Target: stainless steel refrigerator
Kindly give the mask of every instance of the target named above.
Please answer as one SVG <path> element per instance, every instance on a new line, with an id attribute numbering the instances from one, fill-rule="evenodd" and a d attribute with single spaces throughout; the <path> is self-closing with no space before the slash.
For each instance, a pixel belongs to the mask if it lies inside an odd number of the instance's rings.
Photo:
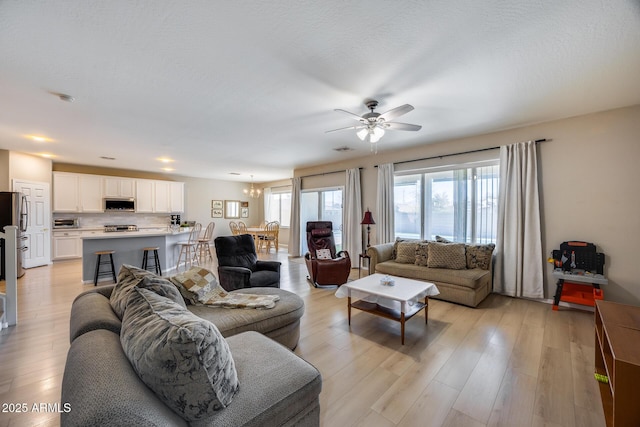
<path id="1" fill-rule="evenodd" d="M 26 245 L 28 237 L 24 234 L 27 230 L 28 218 L 28 205 L 26 196 L 18 192 L 0 192 L 0 231 L 4 231 L 4 227 L 10 225 L 18 226 L 16 247 L 17 249 L 17 276 L 20 277 L 24 275 L 23 262 L 25 253 L 28 249 Z M 5 253 L 6 243 L 4 239 L 0 239 L 0 280 L 5 278 Z"/>

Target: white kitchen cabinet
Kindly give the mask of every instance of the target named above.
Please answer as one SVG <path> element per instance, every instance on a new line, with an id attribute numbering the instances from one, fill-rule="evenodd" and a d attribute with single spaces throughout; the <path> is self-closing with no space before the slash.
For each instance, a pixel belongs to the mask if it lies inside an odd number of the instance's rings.
<path id="1" fill-rule="evenodd" d="M 53 172 L 53 212 L 77 212 L 80 210 L 79 195 L 79 175 L 77 174 L 60 172 Z"/>
<path id="2" fill-rule="evenodd" d="M 136 196 L 135 185 L 136 180 L 130 178 L 116 177 L 103 177 L 103 189 L 104 197 L 123 198 L 132 198 Z"/>
<path id="3" fill-rule="evenodd" d="M 136 192 L 136 212 L 143 213 L 150 213 L 154 212 L 154 202 L 155 182 L 152 180 L 141 179 L 137 179 L 135 184 Z"/>
<path id="4" fill-rule="evenodd" d="M 103 212 L 102 191 L 102 177 L 95 175 L 82 174 L 78 175 L 79 181 L 79 203 L 80 207 L 79 211 L 89 213 Z"/>
<path id="5" fill-rule="evenodd" d="M 154 212 L 161 213 L 167 212 L 166 213 L 170 212 L 170 181 L 154 181 Z"/>
<path id="6" fill-rule="evenodd" d="M 75 259 L 82 257 L 82 247 L 81 232 L 77 231 L 54 231 L 52 241 L 52 256 L 53 260 Z"/>
<path id="7" fill-rule="evenodd" d="M 170 182 L 169 187 L 169 191 L 170 213 L 180 213 L 184 212 L 184 182 Z"/>

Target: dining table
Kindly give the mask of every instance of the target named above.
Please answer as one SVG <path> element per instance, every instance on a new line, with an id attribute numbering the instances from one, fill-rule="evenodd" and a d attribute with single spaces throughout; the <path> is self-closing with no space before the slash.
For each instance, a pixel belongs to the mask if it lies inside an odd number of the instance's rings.
<path id="1" fill-rule="evenodd" d="M 258 250 L 259 236 L 263 234 L 264 234 L 265 231 L 263 227 L 255 226 L 251 226 L 246 228 L 246 233 L 252 235 L 254 239 L 254 243 L 256 246 L 256 253 Z"/>

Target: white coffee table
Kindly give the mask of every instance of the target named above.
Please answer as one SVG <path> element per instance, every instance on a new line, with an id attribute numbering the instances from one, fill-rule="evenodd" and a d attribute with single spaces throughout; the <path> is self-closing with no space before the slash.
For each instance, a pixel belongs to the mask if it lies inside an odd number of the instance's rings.
<path id="1" fill-rule="evenodd" d="M 382 285 L 380 280 L 386 276 L 377 273 L 342 285 L 336 292 L 336 297 L 348 297 L 348 320 L 350 325 L 352 307 L 379 316 L 400 322 L 401 326 L 401 341 L 404 346 L 405 322 L 424 308 L 425 312 L 425 324 L 428 320 L 428 298 L 439 294 L 437 287 L 432 283 L 399 277 L 387 276 L 394 280 L 395 286 Z M 352 302 L 352 298 L 358 299 Z"/>

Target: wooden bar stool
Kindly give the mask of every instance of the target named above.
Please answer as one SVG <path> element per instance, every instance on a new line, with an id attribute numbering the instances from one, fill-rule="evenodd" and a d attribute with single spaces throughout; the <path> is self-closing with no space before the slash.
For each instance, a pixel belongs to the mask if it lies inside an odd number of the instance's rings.
<path id="1" fill-rule="evenodd" d="M 98 278 L 100 276 L 112 276 L 114 283 L 117 282 L 114 263 L 113 258 L 114 250 L 106 250 L 102 251 L 96 251 L 95 253 L 97 256 L 95 273 L 94 278 L 94 286 L 97 286 Z M 101 265 L 110 265 L 110 271 L 100 271 Z M 109 255 L 108 260 L 107 258 L 101 259 L 102 255 Z"/>
<path id="2" fill-rule="evenodd" d="M 147 247 L 143 248 L 144 253 L 143 254 L 142 269 L 147 270 L 151 267 L 153 267 L 153 271 L 157 274 L 161 276 L 162 274 L 159 257 L 158 252 L 159 247 Z M 153 250 L 153 258 L 152 256 L 153 263 L 149 263 L 149 252 Z"/>

